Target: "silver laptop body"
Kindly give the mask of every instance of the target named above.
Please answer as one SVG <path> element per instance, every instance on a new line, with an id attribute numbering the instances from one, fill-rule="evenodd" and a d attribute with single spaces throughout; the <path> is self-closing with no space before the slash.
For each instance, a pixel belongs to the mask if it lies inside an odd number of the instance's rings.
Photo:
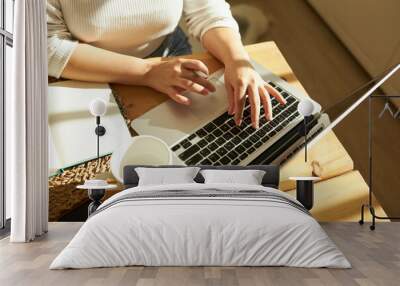
<path id="1" fill-rule="evenodd" d="M 131 127 L 140 135 L 152 135 L 164 140 L 170 147 L 174 155 L 174 164 L 193 165 L 203 164 L 216 165 L 248 165 L 274 145 L 274 150 L 281 139 L 302 122 L 303 118 L 297 111 L 297 104 L 306 95 L 267 69 L 257 64 L 253 65 L 265 81 L 275 86 L 278 91 L 286 98 L 287 104 L 282 106 L 273 100 L 274 121 L 266 121 L 263 115 L 263 109 L 261 109 L 260 122 L 260 128 L 256 130 L 252 128 L 249 119 L 250 109 L 247 105 L 244 114 L 244 121 L 240 127 L 234 126 L 232 116 L 227 115 L 227 97 L 224 85 L 223 69 L 218 71 L 209 76 L 209 80 L 215 85 L 216 89 L 214 93 L 205 96 L 188 92 L 184 95 L 189 97 L 193 103 L 189 106 L 183 106 L 171 100 L 164 102 L 133 121 Z M 292 153 L 296 151 L 305 141 L 301 138 L 297 138 L 291 145 L 287 146 L 276 155 L 271 163 L 281 163 Z M 308 131 L 312 134 L 321 130 L 326 123 L 322 119 Z M 313 100 L 315 114 L 321 112 L 321 106 Z"/>

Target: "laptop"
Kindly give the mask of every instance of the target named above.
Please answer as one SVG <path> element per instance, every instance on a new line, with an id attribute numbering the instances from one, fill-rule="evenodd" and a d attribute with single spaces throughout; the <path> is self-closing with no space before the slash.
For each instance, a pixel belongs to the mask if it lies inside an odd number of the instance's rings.
<path id="1" fill-rule="evenodd" d="M 233 117 L 227 114 L 227 97 L 224 84 L 224 73 L 222 69 L 210 75 L 209 80 L 216 86 L 216 91 L 208 96 L 204 96 L 188 92 L 184 95 L 189 97 L 193 103 L 189 106 L 184 106 L 177 103 L 172 100 L 168 100 L 142 115 L 131 123 L 132 128 L 140 135 L 152 135 L 164 140 L 173 152 L 174 164 L 193 165 L 239 165 L 281 163 L 286 160 L 288 156 L 300 148 L 304 142 L 302 129 L 304 129 L 303 118 L 297 111 L 298 103 L 304 98 L 308 98 L 305 94 L 257 63 L 254 63 L 254 67 L 264 80 L 274 87 L 287 101 L 287 105 L 281 105 L 272 97 L 273 121 L 267 121 L 264 116 L 264 111 L 262 106 L 260 112 L 260 128 L 256 130 L 252 128 L 251 124 L 249 103 L 247 102 L 243 115 L 243 124 L 239 127 L 235 125 Z M 324 122 L 324 117 L 319 116 L 318 120 L 311 120 L 307 130 L 310 136 L 323 129 L 329 122 Z M 314 113 L 318 115 L 322 107 L 316 102 L 311 100 L 314 106 Z"/>

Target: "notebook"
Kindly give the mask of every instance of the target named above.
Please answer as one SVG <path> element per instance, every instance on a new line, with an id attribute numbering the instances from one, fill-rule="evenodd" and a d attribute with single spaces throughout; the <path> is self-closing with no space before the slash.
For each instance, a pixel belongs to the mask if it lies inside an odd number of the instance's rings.
<path id="1" fill-rule="evenodd" d="M 89 105 L 91 101 L 97 98 L 104 99 L 107 103 L 107 112 L 101 119 L 101 123 L 106 129 L 106 134 L 100 138 L 100 157 L 111 153 L 122 144 L 131 138 L 128 128 L 116 102 L 112 94 L 112 91 L 108 84 L 104 84 L 75 81 L 63 81 L 55 83 L 49 85 L 48 90 L 49 148 L 49 173 L 53 174 L 63 169 L 97 158 L 97 137 L 95 133 L 96 121 L 94 116 L 89 113 Z"/>

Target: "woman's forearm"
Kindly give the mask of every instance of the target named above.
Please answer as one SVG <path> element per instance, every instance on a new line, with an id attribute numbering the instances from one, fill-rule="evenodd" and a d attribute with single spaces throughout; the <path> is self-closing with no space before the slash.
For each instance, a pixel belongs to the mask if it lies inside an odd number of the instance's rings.
<path id="1" fill-rule="evenodd" d="M 202 39 L 202 43 L 205 48 L 213 55 L 225 64 L 225 66 L 234 62 L 249 61 L 249 55 L 245 50 L 241 41 L 240 35 L 233 30 L 229 28 L 215 28 L 210 30 L 205 33 Z"/>
<path id="2" fill-rule="evenodd" d="M 144 76 L 150 68 L 150 63 L 145 60 L 125 55 L 120 54 L 85 44 L 79 44 L 75 49 L 62 73 L 63 78 L 86 81 L 113 83 L 119 83 L 133 85 L 141 85 Z"/>

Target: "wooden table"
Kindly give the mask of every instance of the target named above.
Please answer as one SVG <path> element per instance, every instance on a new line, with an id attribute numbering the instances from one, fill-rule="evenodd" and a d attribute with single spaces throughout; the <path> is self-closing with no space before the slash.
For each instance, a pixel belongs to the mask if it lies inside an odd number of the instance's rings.
<path id="1" fill-rule="evenodd" d="M 292 176 L 317 176 L 322 179 L 315 186 L 315 200 L 314 207 L 311 212 L 319 221 L 359 221 L 361 203 L 368 200 L 368 186 L 358 171 L 354 169 L 353 161 L 334 133 L 331 132 L 317 144 L 309 149 L 308 163 L 304 163 L 304 154 L 298 153 L 281 167 L 281 176 L 280 189 L 289 193 L 295 195 L 295 183 L 288 178 Z M 112 88 L 121 107 L 123 113 L 128 123 L 169 98 L 147 87 L 137 87 L 113 84 Z M 289 65 L 274 42 L 266 42 L 247 46 L 246 48 L 252 58 L 260 64 L 264 65 L 289 83 L 306 92 L 294 74 Z M 185 57 L 202 60 L 208 67 L 211 73 L 222 67 L 221 63 L 207 53 L 202 53 Z M 385 215 L 381 207 L 377 204 L 377 214 Z M 369 220 L 369 215 L 365 216 Z"/>

